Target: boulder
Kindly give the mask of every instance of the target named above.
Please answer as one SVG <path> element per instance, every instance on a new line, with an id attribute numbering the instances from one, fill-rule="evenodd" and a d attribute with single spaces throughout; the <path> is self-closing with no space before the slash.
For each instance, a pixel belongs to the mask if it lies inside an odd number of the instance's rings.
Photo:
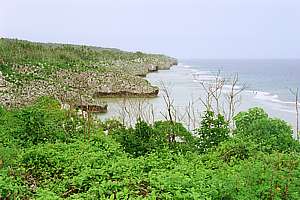
<path id="1" fill-rule="evenodd" d="M 148 68 L 148 72 L 154 72 L 158 71 L 158 66 L 156 65 L 150 65 Z"/>

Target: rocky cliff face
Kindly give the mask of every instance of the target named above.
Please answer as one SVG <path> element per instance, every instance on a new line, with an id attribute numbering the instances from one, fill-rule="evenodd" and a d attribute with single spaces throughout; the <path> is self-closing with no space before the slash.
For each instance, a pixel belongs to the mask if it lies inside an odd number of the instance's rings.
<path id="1" fill-rule="evenodd" d="M 42 96 L 51 96 L 57 99 L 63 104 L 67 104 L 87 110 L 91 109 L 96 112 L 106 112 L 107 106 L 100 101 L 98 97 L 118 97 L 122 96 L 131 97 L 156 97 L 160 89 L 139 76 L 146 76 L 147 73 L 168 68 L 178 63 L 175 59 L 161 55 L 152 55 L 144 54 L 140 52 L 134 53 L 119 51 L 112 49 L 102 49 L 87 47 L 62 45 L 46 45 L 39 43 L 33 43 L 25 41 L 0 39 L 0 46 L 3 50 L 0 54 L 1 58 L 0 63 L 0 104 L 10 107 L 18 107 L 27 105 L 32 103 Z"/>
<path id="2" fill-rule="evenodd" d="M 125 74 L 114 72 L 108 72 L 104 73 L 96 72 L 76 72 L 65 70 L 59 70 L 55 74 L 51 75 L 47 81 L 43 80 L 32 80 L 21 86 L 12 85 L 3 80 L 6 79 L 2 76 L 2 80 L 0 83 L 3 87 L 0 87 L 1 94 L 0 99 L 1 104 L 10 107 L 18 107 L 30 104 L 42 96 L 51 96 L 59 100 L 63 103 L 75 106 L 86 107 L 90 105 L 94 107 L 99 107 L 96 110 L 106 111 L 105 105 L 96 99 L 103 97 L 119 97 L 124 96 L 131 97 L 135 96 L 146 97 L 155 97 L 158 93 L 158 87 L 153 86 L 147 81 L 136 76 L 132 76 Z"/>

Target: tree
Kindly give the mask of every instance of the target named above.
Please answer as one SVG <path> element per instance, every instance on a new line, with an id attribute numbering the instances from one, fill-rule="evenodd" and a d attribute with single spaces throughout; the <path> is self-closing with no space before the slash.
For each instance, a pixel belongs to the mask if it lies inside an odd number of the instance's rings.
<path id="1" fill-rule="evenodd" d="M 216 146 L 221 142 L 229 138 L 230 129 L 229 128 L 229 124 L 221 114 L 219 114 L 215 115 L 214 112 L 210 111 L 206 111 L 200 125 L 200 128 L 196 129 L 196 135 L 198 138 L 198 142 L 197 144 L 200 151 L 201 152 L 205 152 L 212 148 Z"/>

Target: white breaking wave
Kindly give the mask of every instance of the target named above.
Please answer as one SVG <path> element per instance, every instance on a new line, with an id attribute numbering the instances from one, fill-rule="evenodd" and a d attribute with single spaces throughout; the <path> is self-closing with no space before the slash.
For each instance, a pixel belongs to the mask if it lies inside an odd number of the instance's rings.
<path id="1" fill-rule="evenodd" d="M 208 71 L 200 71 L 196 70 L 198 71 L 194 71 L 194 73 L 192 73 L 192 75 L 195 83 L 196 82 L 209 82 L 216 79 L 216 76 L 210 75 L 212 74 Z"/>
<path id="2" fill-rule="evenodd" d="M 224 85 L 223 88 L 227 90 L 231 89 L 232 87 L 232 85 Z M 236 90 L 242 89 L 242 86 L 236 85 L 235 85 L 233 89 Z"/>
<path id="3" fill-rule="evenodd" d="M 216 79 L 216 77 L 209 75 L 204 75 L 200 76 L 197 76 L 195 79 L 196 82 L 211 81 Z"/>
<path id="4" fill-rule="evenodd" d="M 211 72 L 209 71 L 204 71 L 194 70 L 196 71 L 192 74 L 195 75 L 199 76 L 204 75 L 211 75 Z M 214 77 L 216 77 L 215 75 Z"/>
<path id="5" fill-rule="evenodd" d="M 276 102 L 277 102 L 279 97 L 277 96 L 279 95 L 272 95 L 271 93 L 267 92 L 257 91 L 253 91 L 254 95 L 255 94 L 254 98 L 256 99 L 269 101 Z"/>
<path id="6" fill-rule="evenodd" d="M 296 109 L 283 108 L 279 108 L 281 109 L 276 109 L 283 112 L 285 112 L 294 114 L 298 113 L 294 110 Z"/>
<path id="7" fill-rule="evenodd" d="M 256 99 L 268 101 L 276 103 L 291 105 L 293 105 L 296 103 L 294 102 L 288 101 L 284 101 L 280 100 L 278 95 L 276 94 L 272 94 L 268 92 L 257 91 L 253 91 L 255 94 L 254 98 Z"/>
<path id="8" fill-rule="evenodd" d="M 256 91 L 245 90 L 243 91 L 249 94 L 250 93 L 253 98 L 258 100 L 262 102 L 271 103 L 272 103 L 271 107 L 276 110 L 283 111 L 281 112 L 296 113 L 293 109 L 295 104 L 295 102 L 289 101 L 285 101 L 281 100 L 279 96 L 276 94 L 268 93 L 270 92 Z M 217 76 L 213 75 L 214 74 L 210 71 L 204 70 L 202 71 L 198 69 L 190 69 L 193 78 L 193 82 L 200 83 L 198 82 L 203 82 L 212 83 L 216 80 Z M 223 86 L 223 93 L 227 93 L 232 89 L 232 85 L 228 84 L 227 84 Z M 242 86 L 240 85 L 236 85 L 235 87 L 234 85 L 234 90 L 238 90 L 242 88 Z M 190 68 L 190 66 L 185 65 L 184 68 Z"/>

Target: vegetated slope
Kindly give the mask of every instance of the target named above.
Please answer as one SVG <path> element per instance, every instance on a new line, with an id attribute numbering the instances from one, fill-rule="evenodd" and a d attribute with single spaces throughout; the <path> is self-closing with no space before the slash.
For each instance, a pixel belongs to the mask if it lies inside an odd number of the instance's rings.
<path id="1" fill-rule="evenodd" d="M 93 97 L 103 95 L 108 96 L 121 95 L 156 96 L 159 89 L 140 77 L 146 75 L 150 69 L 167 69 L 178 62 L 174 59 L 162 55 L 146 54 L 139 52 L 134 53 L 113 49 L 77 45 L 38 43 L 20 40 L 2 38 L 0 41 L 0 93 L 1 91 L 0 103 L 7 106 L 16 107 L 32 103 L 36 99 L 41 96 L 52 96 L 64 103 L 73 104 L 76 106 L 80 104 L 89 105 L 99 105 Z"/>
<path id="2" fill-rule="evenodd" d="M 202 120 L 201 125 L 193 134 L 186 130 L 181 124 L 168 121 L 159 121 L 152 125 L 140 120 L 134 128 L 126 128 L 120 122 L 112 120 L 102 123 L 96 122 L 88 124 L 74 112 L 61 110 L 58 102 L 48 98 L 42 98 L 32 106 L 13 110 L 0 109 L 0 199 L 179 199 L 281 199 L 298 200 L 300 196 L 300 165 L 299 142 L 292 139 L 290 126 L 283 121 L 271 118 L 261 109 L 255 108 L 237 115 L 235 119 L 237 126 L 233 131 L 233 136 L 229 138 L 229 131 L 228 124 L 222 116 L 209 113 Z M 173 135 L 182 142 L 178 142 L 169 140 Z"/>

